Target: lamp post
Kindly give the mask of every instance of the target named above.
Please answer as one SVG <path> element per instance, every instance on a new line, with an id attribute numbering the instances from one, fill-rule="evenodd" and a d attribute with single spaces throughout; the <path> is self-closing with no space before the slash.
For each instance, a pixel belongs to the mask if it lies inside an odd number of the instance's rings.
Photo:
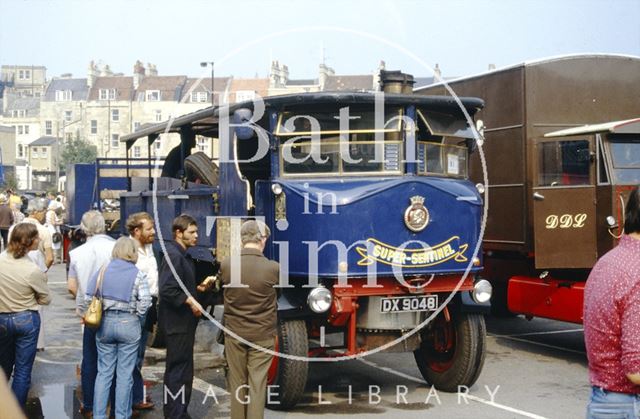
<path id="1" fill-rule="evenodd" d="M 201 67 L 206 68 L 204 67 L 211 66 L 211 105 L 213 108 L 214 104 L 214 62 L 212 61 L 209 62 L 205 61 L 200 63 Z"/>

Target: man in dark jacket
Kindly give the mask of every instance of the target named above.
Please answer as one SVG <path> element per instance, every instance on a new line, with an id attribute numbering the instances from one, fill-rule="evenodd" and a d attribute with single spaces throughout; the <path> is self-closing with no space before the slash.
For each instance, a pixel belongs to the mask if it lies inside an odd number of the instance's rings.
<path id="1" fill-rule="evenodd" d="M 225 354 L 228 365 L 228 390 L 231 396 L 231 419 L 255 419 L 263 417 L 264 410 L 268 370 L 273 357 L 261 348 L 273 350 L 277 331 L 277 293 L 274 287 L 279 281 L 279 264 L 264 257 L 263 253 L 270 231 L 264 223 L 252 220 L 242 223 L 241 236 L 242 248 L 240 258 L 240 266 L 234 266 L 233 257 L 222 261 L 221 272 L 222 281 L 225 286 L 224 295 L 224 312 L 225 326 L 242 340 L 238 340 L 228 334 L 225 338 Z M 232 281 L 233 269 L 239 269 L 241 285 Z M 247 345 L 251 343 L 260 349 Z"/>
<path id="2" fill-rule="evenodd" d="M 203 309 L 196 299 L 196 282 L 194 261 L 186 253 L 187 249 L 196 245 L 198 236 L 196 220 L 184 214 L 175 218 L 172 225 L 173 242 L 166 242 L 166 251 L 159 270 L 159 298 L 158 319 L 166 334 L 166 367 L 164 377 L 164 418 L 178 419 L 189 418 L 187 411 L 191 395 L 194 372 L 193 353 L 196 326 Z M 188 293 L 183 292 L 180 281 Z M 169 264 L 173 265 L 175 276 Z"/>

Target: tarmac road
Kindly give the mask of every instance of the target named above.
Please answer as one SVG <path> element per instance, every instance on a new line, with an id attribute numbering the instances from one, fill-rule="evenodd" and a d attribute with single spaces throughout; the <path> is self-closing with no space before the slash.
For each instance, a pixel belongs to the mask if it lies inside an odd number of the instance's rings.
<path id="1" fill-rule="evenodd" d="M 435 391 L 421 379 L 412 354 L 376 354 L 363 359 L 336 363 L 311 364 L 306 394 L 302 402 L 289 412 L 266 410 L 265 418 L 307 418 L 312 415 L 327 418 L 349 417 L 368 418 L 441 418 L 583 418 L 589 390 L 582 326 L 539 319 L 530 321 L 520 317 L 507 319 L 487 318 L 488 332 L 488 350 L 484 369 L 477 383 L 465 394 L 453 394 Z M 81 334 L 79 320 L 74 316 L 74 301 L 66 292 L 64 265 L 55 265 L 50 272 L 49 280 L 54 299 L 44 314 L 46 332 L 46 350 L 37 354 L 28 409 L 30 418 L 63 418 L 78 417 L 78 368 L 81 358 Z M 229 397 L 225 390 L 223 368 L 211 366 L 221 363 L 211 336 L 209 323 L 201 322 L 196 351 L 196 375 L 190 411 L 193 418 L 225 418 L 229 416 Z M 162 418 L 161 385 L 164 368 L 164 350 L 149 349 L 143 374 L 149 382 L 149 391 L 157 407 L 143 414 L 143 418 Z"/>

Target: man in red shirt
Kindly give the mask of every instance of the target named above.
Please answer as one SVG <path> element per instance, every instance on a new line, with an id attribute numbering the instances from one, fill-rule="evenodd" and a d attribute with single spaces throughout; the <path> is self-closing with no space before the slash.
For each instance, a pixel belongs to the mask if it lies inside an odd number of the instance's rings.
<path id="1" fill-rule="evenodd" d="M 591 399 L 587 411 L 587 418 L 610 417 L 640 418 L 640 188 L 635 188 L 630 195 L 626 208 L 624 230 L 625 234 L 620 240 L 618 246 L 603 256 L 595 265 L 586 283 L 584 299 L 584 332 L 589 365 L 590 380 L 592 387 Z"/>

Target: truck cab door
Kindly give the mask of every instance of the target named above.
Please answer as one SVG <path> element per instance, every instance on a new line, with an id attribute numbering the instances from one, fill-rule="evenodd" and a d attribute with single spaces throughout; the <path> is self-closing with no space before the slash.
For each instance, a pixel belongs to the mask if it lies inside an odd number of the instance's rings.
<path id="1" fill-rule="evenodd" d="M 533 159 L 534 168 L 533 211 L 535 254 L 535 265 L 537 269 L 584 268 L 591 268 L 597 259 L 595 170 L 596 171 L 594 137 L 562 137 L 564 138 L 540 139 L 536 141 Z"/>

